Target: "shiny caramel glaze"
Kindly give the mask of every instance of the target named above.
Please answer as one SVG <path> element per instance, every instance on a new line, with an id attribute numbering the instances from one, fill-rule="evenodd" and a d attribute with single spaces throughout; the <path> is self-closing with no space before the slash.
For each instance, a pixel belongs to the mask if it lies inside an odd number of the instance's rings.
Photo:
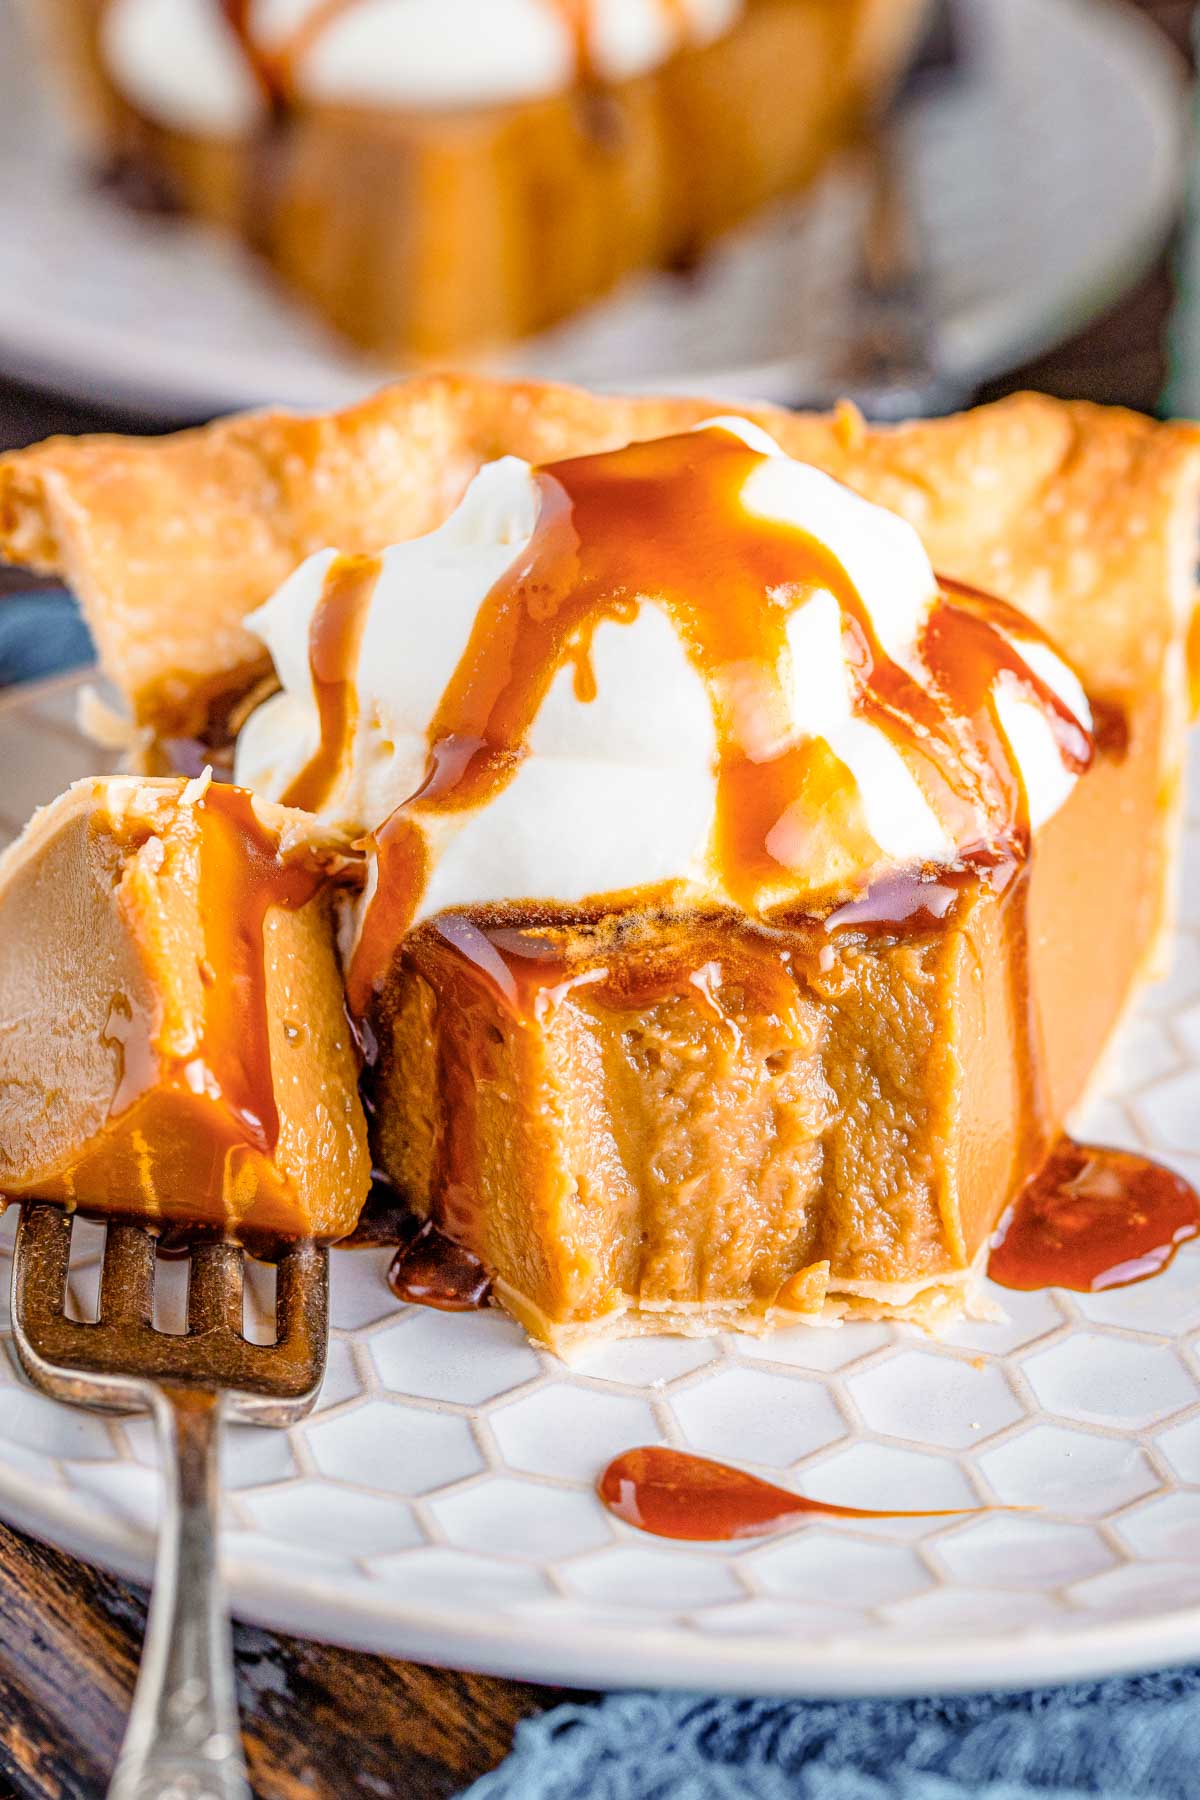
<path id="1" fill-rule="evenodd" d="M 471 980 L 518 1023 L 528 1019 L 544 1025 L 571 994 L 585 994 L 588 1002 L 617 1011 L 642 1007 L 678 995 L 732 1031 L 733 1023 L 716 998 L 718 989 L 732 981 L 766 1012 L 786 1005 L 795 961 L 805 949 L 794 937 L 741 934 L 730 921 L 716 919 L 700 924 L 686 954 L 677 936 L 662 944 L 636 940 L 628 947 L 566 954 L 561 929 L 521 925 L 519 909 L 510 909 L 499 918 L 475 920 L 464 914 L 445 913 L 430 923 L 430 933 L 460 959 Z M 809 921 L 809 953 L 818 954 L 818 921 Z"/>
<path id="2" fill-rule="evenodd" d="M 281 803 L 313 812 L 321 811 L 336 784 L 352 745 L 357 719 L 357 663 L 368 610 L 382 566 L 378 556 L 340 555 L 331 563 L 309 626 L 309 666 L 318 713 L 319 741 L 315 751 L 284 792 Z"/>
<path id="3" fill-rule="evenodd" d="M 398 1250 L 388 1272 L 388 1284 L 400 1301 L 452 1312 L 479 1310 L 488 1304 L 492 1288 L 492 1277 L 479 1258 L 441 1232 L 432 1220 L 425 1220 L 410 1244 Z"/>
<path id="4" fill-rule="evenodd" d="M 1182 1176 L 1136 1153 L 1078 1144 L 1064 1136 L 1003 1217 L 990 1255 L 988 1273 L 1001 1286 L 1025 1291 L 1055 1286 L 1083 1292 L 1096 1292 L 1145 1280 L 1169 1266 L 1181 1244 L 1200 1235 L 1200 1196 Z"/>
<path id="5" fill-rule="evenodd" d="M 279 1118 L 270 1060 L 264 933 L 266 914 L 275 906 L 291 912 L 308 904 L 322 888 L 323 876 L 311 866 L 281 861 L 277 841 L 258 821 L 250 792 L 232 785 L 211 783 L 194 810 L 200 828 L 198 904 L 204 927 L 204 960 L 200 976 L 207 990 L 202 1034 L 190 1057 L 176 1068 L 176 1079 L 222 1103 L 222 1114 L 253 1148 L 270 1155 L 278 1142 Z M 123 1082 L 115 1104 L 118 1110 L 136 1097 Z"/>
<path id="6" fill-rule="evenodd" d="M 492 1280 L 480 1259 L 445 1235 L 431 1219 L 424 1219 L 386 1177 L 376 1170 L 367 1199 L 355 1229 L 338 1247 L 347 1249 L 393 1247 L 397 1250 L 388 1272 L 389 1285 L 400 1300 L 448 1311 L 476 1310 L 489 1304 Z"/>
<path id="7" fill-rule="evenodd" d="M 976 1509 L 899 1510 L 858 1508 L 809 1499 L 727 1464 L 661 1445 L 626 1450 L 609 1463 L 597 1481 L 597 1493 L 608 1510 L 626 1523 L 655 1536 L 684 1541 L 726 1541 L 772 1535 L 815 1515 L 857 1519 L 945 1517 Z"/>
<path id="8" fill-rule="evenodd" d="M 100 1041 L 118 1050 L 120 1074 L 108 1115 L 114 1120 L 158 1083 L 214 1101 L 212 1156 L 221 1160 L 242 1143 L 269 1158 L 278 1143 L 279 1115 L 271 1068 L 264 943 L 265 915 L 276 906 L 292 912 L 309 904 L 323 887 L 323 877 L 315 867 L 281 862 L 276 839 L 260 823 L 248 790 L 211 782 L 192 811 L 199 835 L 195 848 L 196 901 L 203 928 L 200 980 L 204 993 L 198 1029 L 165 1064 L 152 1020 L 122 990 L 114 993 Z"/>
<path id="9" fill-rule="evenodd" d="M 1056 694 L 1022 662 L 1007 633 L 1036 638 L 1036 629 L 1008 607 L 964 587 L 945 592 L 931 608 L 920 649 L 935 678 L 928 688 L 884 652 L 859 593 L 827 548 L 801 529 L 750 513 L 741 492 L 763 457 L 730 431 L 712 428 L 544 466 L 536 475 L 541 503 L 533 537 L 480 605 L 471 637 L 430 724 L 428 765 L 423 785 L 373 835 L 379 874 L 348 974 L 351 1006 L 364 1013 L 412 919 L 427 875 L 423 822 L 486 804 L 510 781 L 526 755 L 528 734 L 558 669 L 573 664 L 577 697 L 586 702 L 596 691 L 588 654 L 600 621 L 629 622 L 646 596 L 663 607 L 708 691 L 717 728 L 716 813 L 711 855 L 714 873 L 734 906 L 752 917 L 784 869 L 771 847 L 786 813 L 789 866 L 804 865 L 803 828 L 833 820 L 861 864 L 871 856 L 855 780 L 822 740 L 789 736 L 787 625 L 792 612 L 820 589 L 836 596 L 860 715 L 880 727 L 903 756 L 941 818 L 962 846 L 1025 846 L 1027 815 L 1019 773 L 995 714 L 996 684 L 1018 683 L 1046 712 L 1067 766 L 1081 772 L 1091 759 L 1091 739 Z M 748 678 L 755 683 L 752 709 L 758 722 L 780 721 L 781 745 L 773 757 L 744 742 L 736 721 Z"/>

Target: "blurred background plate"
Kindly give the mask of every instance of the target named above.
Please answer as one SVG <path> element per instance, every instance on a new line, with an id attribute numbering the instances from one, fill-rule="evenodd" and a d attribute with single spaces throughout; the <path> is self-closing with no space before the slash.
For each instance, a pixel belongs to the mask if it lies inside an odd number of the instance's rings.
<path id="1" fill-rule="evenodd" d="M 929 406 L 951 403 L 976 383 L 1053 344 L 1117 299 L 1158 248 L 1178 203 L 1185 161 L 1186 102 L 1182 68 L 1160 35 L 1119 0 L 960 0 L 961 67 L 908 102 L 897 131 L 925 244 L 931 355 L 938 375 Z M 30 381 L 164 416 L 278 401 L 311 408 L 339 403 L 370 389 L 389 372 L 352 353 L 285 297 L 245 254 L 193 224 L 138 217 L 90 186 L 17 50 L 17 21 L 0 0 L 0 365 Z M 868 184 L 862 171 L 845 165 L 804 202 L 774 209 L 724 243 L 694 274 L 642 277 L 602 304 L 507 354 L 496 371 L 575 380 L 598 388 L 698 389 L 817 403 L 847 389 Z"/>

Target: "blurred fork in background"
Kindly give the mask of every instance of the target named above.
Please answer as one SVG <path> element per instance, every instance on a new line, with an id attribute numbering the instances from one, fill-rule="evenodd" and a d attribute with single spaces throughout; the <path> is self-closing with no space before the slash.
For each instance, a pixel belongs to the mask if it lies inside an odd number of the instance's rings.
<path id="1" fill-rule="evenodd" d="M 868 128 L 858 154 L 866 192 L 858 257 L 850 289 L 852 317 L 834 382 L 839 392 L 853 399 L 869 418 L 886 421 L 950 410 L 966 398 L 958 385 L 948 381 L 937 365 L 931 276 L 915 200 L 904 126 L 905 110 L 960 81 L 965 65 L 963 33 L 953 0 L 938 0 L 925 36 L 905 76 Z"/>

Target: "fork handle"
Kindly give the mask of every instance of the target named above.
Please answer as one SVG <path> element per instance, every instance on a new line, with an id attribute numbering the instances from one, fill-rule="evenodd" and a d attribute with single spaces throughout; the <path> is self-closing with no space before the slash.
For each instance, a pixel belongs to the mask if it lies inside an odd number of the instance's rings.
<path id="1" fill-rule="evenodd" d="M 220 1399 L 217 1395 L 164 1387 L 153 1390 L 162 1456 L 165 1496 L 153 1590 L 139 1674 L 126 1733 L 108 1793 L 109 1800 L 251 1800 L 237 1714 L 230 1625 L 217 1561 L 216 1526 Z"/>

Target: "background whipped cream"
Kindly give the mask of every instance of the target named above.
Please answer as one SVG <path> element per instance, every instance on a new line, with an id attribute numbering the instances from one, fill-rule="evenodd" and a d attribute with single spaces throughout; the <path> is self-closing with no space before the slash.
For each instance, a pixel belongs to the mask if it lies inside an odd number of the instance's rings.
<path id="1" fill-rule="evenodd" d="M 289 70 L 296 97 L 332 102 L 427 108 L 522 101 L 563 90 L 577 77 L 579 58 L 566 7 L 553 0 L 347 0 L 310 34 L 309 30 L 328 0 L 252 0 L 248 25 L 257 48 L 272 56 L 304 41 Z M 139 110 L 169 127 L 200 135 L 232 136 L 252 129 L 266 111 L 264 95 L 218 0 L 109 0 L 102 24 L 102 50 L 113 81 Z M 653 69 L 685 45 L 709 42 L 731 27 L 745 0 L 591 0 L 587 56 L 593 73 L 617 82 Z"/>
<path id="2" fill-rule="evenodd" d="M 954 862 L 959 846 L 890 735 L 859 710 L 838 601 L 816 585 L 790 612 L 783 670 L 738 664 L 703 679 L 662 606 L 645 594 L 631 624 L 602 619 L 591 642 L 595 699 L 579 700 L 570 661 L 556 671 L 526 740 L 527 754 L 506 786 L 471 811 L 415 815 L 426 840 L 428 873 L 417 919 L 453 906 L 535 900 L 570 904 L 651 884 L 676 883 L 688 897 L 727 901 L 711 849 L 716 809 L 719 709 L 739 753 L 764 764 L 795 746 L 821 739 L 850 776 L 865 829 L 839 845 L 836 820 L 816 819 L 800 797 L 782 813 L 765 846 L 778 870 L 760 891 L 763 911 L 903 866 Z M 534 537 L 541 497 L 533 468 L 509 456 L 483 468 L 442 528 L 385 550 L 365 621 L 357 664 L 358 714 L 352 743 L 322 818 L 361 833 L 377 828 L 419 789 L 426 771 L 431 721 L 467 644 L 481 603 Z M 817 470 L 786 457 L 763 431 L 740 420 L 712 421 L 759 453 L 739 491 L 743 511 L 801 529 L 833 553 L 856 587 L 878 643 L 928 691 L 932 681 L 920 655 L 921 634 L 939 590 L 916 531 Z M 238 740 L 235 780 L 277 799 L 316 750 L 320 730 L 308 659 L 309 628 L 334 551 L 311 556 L 248 622 L 271 651 L 283 687 L 249 718 Z M 1001 681 L 993 701 L 1025 786 L 1030 824 L 1037 828 L 1061 805 L 1073 783 L 1043 706 L 1016 683 Z M 1088 705 L 1074 674 L 1032 631 L 1017 648 L 1086 726 Z"/>

